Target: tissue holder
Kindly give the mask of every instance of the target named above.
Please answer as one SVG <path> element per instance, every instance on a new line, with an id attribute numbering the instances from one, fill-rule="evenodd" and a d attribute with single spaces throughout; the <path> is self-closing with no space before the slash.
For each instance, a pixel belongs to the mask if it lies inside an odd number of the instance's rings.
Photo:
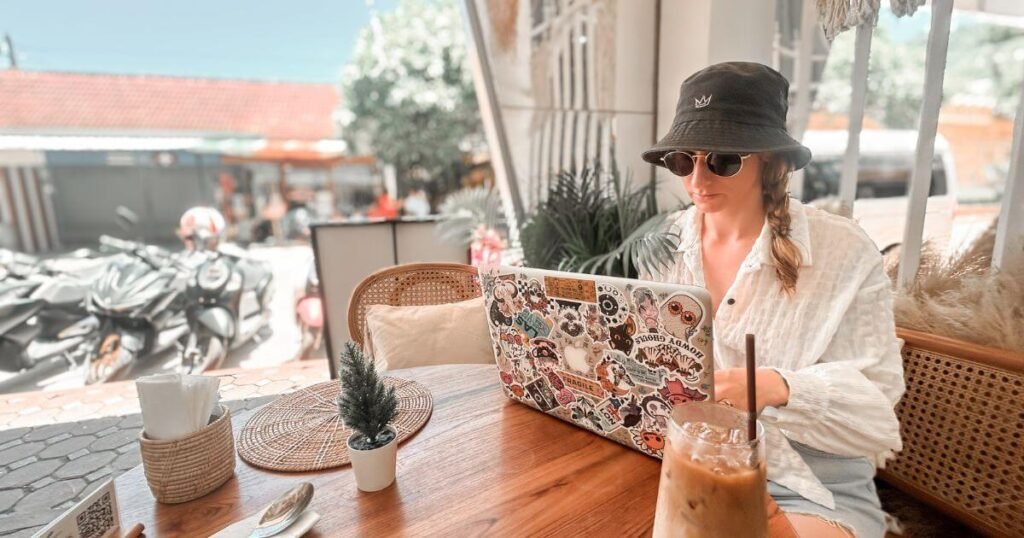
<path id="1" fill-rule="evenodd" d="M 145 474 L 150 490 L 158 502 L 170 504 L 187 502 L 206 495 L 221 486 L 234 474 L 235 462 L 234 440 L 229 409 L 221 404 L 221 414 L 214 421 L 195 433 L 181 439 L 166 441 L 148 439 L 143 430 L 139 437 L 141 456 Z"/>

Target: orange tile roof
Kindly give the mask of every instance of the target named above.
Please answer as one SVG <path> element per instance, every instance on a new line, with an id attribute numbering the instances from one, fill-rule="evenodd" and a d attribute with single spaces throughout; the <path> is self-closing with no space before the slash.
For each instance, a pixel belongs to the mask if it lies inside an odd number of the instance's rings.
<path id="1" fill-rule="evenodd" d="M 315 140 L 336 137 L 332 116 L 339 100 L 337 89 L 328 84 L 265 82 L 156 76 L 86 74 L 0 70 L 0 130 L 53 134 L 66 132 L 103 134 L 135 132 L 252 135 L 273 139 Z"/>

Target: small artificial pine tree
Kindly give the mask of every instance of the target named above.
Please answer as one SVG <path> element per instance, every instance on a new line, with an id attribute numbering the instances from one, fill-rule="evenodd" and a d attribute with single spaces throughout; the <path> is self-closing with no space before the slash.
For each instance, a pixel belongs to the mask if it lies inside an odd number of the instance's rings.
<path id="1" fill-rule="evenodd" d="M 374 361 L 363 352 L 358 345 L 351 341 L 346 343 L 340 358 L 340 378 L 342 389 L 338 402 L 340 413 L 345 424 L 363 436 L 352 440 L 353 447 L 359 450 L 369 450 L 383 446 L 392 441 L 393 435 L 386 427 L 397 415 L 397 399 L 394 387 L 386 387 L 374 366 Z"/>

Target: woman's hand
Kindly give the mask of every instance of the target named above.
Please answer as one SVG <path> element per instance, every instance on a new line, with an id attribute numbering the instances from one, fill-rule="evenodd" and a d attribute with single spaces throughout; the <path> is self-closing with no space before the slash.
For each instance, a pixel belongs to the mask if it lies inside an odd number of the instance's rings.
<path id="1" fill-rule="evenodd" d="M 731 405 L 740 410 L 747 410 L 747 393 L 746 372 L 745 368 L 730 368 L 732 369 L 716 370 L 714 374 L 715 394 L 717 402 Z M 766 406 L 779 407 L 785 405 L 789 398 L 789 389 L 781 375 L 776 370 L 769 368 L 757 368 L 755 374 L 757 403 L 756 407 L 758 415 Z"/>

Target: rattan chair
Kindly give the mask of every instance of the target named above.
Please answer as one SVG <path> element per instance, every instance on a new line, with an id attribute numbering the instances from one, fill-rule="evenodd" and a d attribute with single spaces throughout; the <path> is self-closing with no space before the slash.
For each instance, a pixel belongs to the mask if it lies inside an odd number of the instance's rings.
<path id="1" fill-rule="evenodd" d="M 417 306 L 453 303 L 482 296 L 477 269 L 471 266 L 457 263 L 414 263 L 391 267 L 376 272 L 367 277 L 354 289 L 349 302 L 348 315 L 350 337 L 357 343 L 363 345 L 366 311 L 368 306 L 382 304 L 394 306 Z"/>
<path id="2" fill-rule="evenodd" d="M 906 342 L 903 351 L 906 392 L 897 407 L 904 449 L 879 472 L 879 477 L 905 493 L 987 535 L 1002 536 L 1024 536 L 1024 354 L 991 348 L 901 328 L 898 333 Z"/>

